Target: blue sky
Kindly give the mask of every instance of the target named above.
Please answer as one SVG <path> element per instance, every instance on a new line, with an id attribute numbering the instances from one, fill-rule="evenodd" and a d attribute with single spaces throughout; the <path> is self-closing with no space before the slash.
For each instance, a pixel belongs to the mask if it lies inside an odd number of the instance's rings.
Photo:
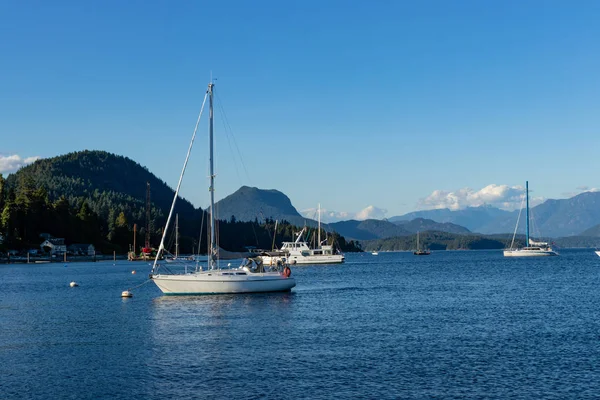
<path id="1" fill-rule="evenodd" d="M 299 210 L 317 206 L 351 215 L 371 205 L 374 215 L 391 217 L 421 208 L 475 205 L 483 202 L 509 207 L 516 202 L 514 192 L 528 178 L 534 197 L 561 198 L 600 187 L 600 134 L 600 2 L 584 1 L 421 1 L 253 1 L 185 2 L 121 1 L 0 1 L 0 168 L 6 173 L 29 157 L 49 157 L 85 149 L 105 150 L 132 158 L 174 187 L 211 72 L 216 79 L 216 92 L 231 129 L 226 129 L 217 108 L 217 198 L 226 197 L 242 185 L 281 190 Z M 206 125 L 204 120 L 182 194 L 200 207 L 207 204 Z"/>

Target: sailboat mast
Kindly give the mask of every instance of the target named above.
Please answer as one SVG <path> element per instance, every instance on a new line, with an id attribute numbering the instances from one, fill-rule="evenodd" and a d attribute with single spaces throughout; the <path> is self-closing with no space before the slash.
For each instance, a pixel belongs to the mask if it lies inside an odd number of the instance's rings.
<path id="1" fill-rule="evenodd" d="M 178 258 L 179 254 L 179 235 L 178 218 L 178 214 L 176 214 L 175 231 L 175 258 Z"/>
<path id="2" fill-rule="evenodd" d="M 529 218 L 530 220 L 529 213 L 529 205 L 528 186 L 528 181 L 526 181 L 526 247 L 529 247 L 529 242 L 530 244 L 529 237 Z"/>
<path id="3" fill-rule="evenodd" d="M 272 247 L 271 251 L 274 251 L 275 246 L 275 242 L 277 231 L 278 220 L 276 220 L 275 225 L 273 238 L 272 243 Z"/>
<path id="4" fill-rule="evenodd" d="M 213 92 L 214 85 L 211 81 L 208 86 L 209 100 L 209 143 L 210 153 L 209 157 L 210 173 L 210 184 L 209 188 L 210 196 L 210 229 L 209 258 L 210 268 L 215 268 L 215 257 L 216 253 L 215 244 L 215 215 L 214 192 L 214 180 L 215 176 L 214 173 L 213 150 Z"/>
<path id="5" fill-rule="evenodd" d="M 417 233 L 417 251 L 419 251 L 419 230 Z"/>
<path id="6" fill-rule="evenodd" d="M 320 202 L 318 205 L 318 243 L 317 248 L 320 248 L 321 246 L 321 219 Z"/>

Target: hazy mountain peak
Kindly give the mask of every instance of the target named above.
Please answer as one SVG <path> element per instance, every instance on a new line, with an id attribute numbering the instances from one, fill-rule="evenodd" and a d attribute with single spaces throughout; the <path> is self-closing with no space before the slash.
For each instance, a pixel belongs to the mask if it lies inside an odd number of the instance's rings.
<path id="1" fill-rule="evenodd" d="M 283 193 L 274 189 L 262 189 L 254 187 L 242 186 L 237 191 L 217 202 L 216 207 L 219 219 L 228 220 L 233 216 L 240 221 L 253 221 L 256 219 L 260 221 L 269 218 L 276 220 L 286 220 L 290 222 L 302 225 L 304 223 L 304 219 L 293 206 L 289 198 Z"/>
<path id="2" fill-rule="evenodd" d="M 355 213 L 343 211 L 337 211 L 329 210 L 325 208 L 321 208 L 321 221 L 325 223 L 332 223 L 341 221 L 352 220 L 364 221 L 370 219 L 384 219 L 387 213 L 387 210 L 370 205 Z M 318 218 L 318 210 L 316 207 L 302 210 L 300 213 L 307 218 L 316 219 Z"/>
<path id="3" fill-rule="evenodd" d="M 356 219 L 360 220 L 373 219 L 381 219 L 385 218 L 387 211 L 387 210 L 376 207 L 372 205 L 370 205 L 360 211 L 356 214 Z"/>

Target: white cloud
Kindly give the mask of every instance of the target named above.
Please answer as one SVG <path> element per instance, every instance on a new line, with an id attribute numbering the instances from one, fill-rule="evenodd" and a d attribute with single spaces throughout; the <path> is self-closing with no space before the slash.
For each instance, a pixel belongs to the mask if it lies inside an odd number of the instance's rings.
<path id="1" fill-rule="evenodd" d="M 375 219 L 383 219 L 387 213 L 387 210 L 375 207 L 371 205 L 360 211 L 356 214 L 354 219 L 358 220 Z"/>
<path id="2" fill-rule="evenodd" d="M 39 156 L 29 157 L 23 159 L 21 156 L 15 154 L 15 155 L 6 156 L 0 155 L 0 173 L 13 172 L 24 166 L 34 162 L 40 158 Z"/>
<path id="3" fill-rule="evenodd" d="M 419 200 L 418 205 L 418 209 L 438 209 L 447 208 L 453 210 L 463 209 L 467 207 L 476 207 L 485 205 L 489 205 L 504 209 L 512 210 L 520 207 L 525 189 L 521 186 L 512 186 L 491 184 L 479 190 L 474 190 L 470 188 L 464 188 L 454 191 L 435 190 L 432 194 Z M 530 192 L 530 205 L 536 205 L 546 200 L 538 197 L 532 198 Z"/>
<path id="4" fill-rule="evenodd" d="M 325 223 L 331 223 L 341 221 L 354 219 L 354 220 L 377 219 L 381 219 L 386 218 L 387 210 L 373 206 L 369 206 L 364 209 L 356 213 L 346 212 L 342 211 L 342 212 L 328 210 L 321 208 L 321 221 Z M 318 216 L 318 212 L 316 208 L 310 208 L 300 211 L 300 214 L 307 218 L 317 220 Z"/>
<path id="5" fill-rule="evenodd" d="M 580 186 L 576 188 L 577 190 L 576 194 L 579 194 L 585 192 L 599 192 L 600 190 L 599 188 L 595 188 L 586 186 Z"/>

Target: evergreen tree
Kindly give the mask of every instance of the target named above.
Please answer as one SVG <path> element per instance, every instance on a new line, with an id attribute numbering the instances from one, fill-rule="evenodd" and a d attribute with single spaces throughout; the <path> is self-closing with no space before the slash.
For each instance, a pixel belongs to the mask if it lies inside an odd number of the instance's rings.
<path id="1" fill-rule="evenodd" d="M 65 196 L 61 196 L 52 206 L 53 212 L 53 219 L 52 217 L 53 224 L 52 229 L 48 229 L 48 233 L 52 232 L 55 236 L 67 239 L 67 240 L 71 241 L 73 220 L 71 206 Z"/>
<path id="2" fill-rule="evenodd" d="M 4 243 L 7 246 L 13 245 L 19 239 L 18 235 L 18 231 L 16 231 L 17 223 L 17 207 L 13 201 L 10 198 L 5 204 L 1 217 L 1 223 L 4 230 L 4 234 L 5 238 Z"/>
<path id="3" fill-rule="evenodd" d="M 4 210 L 5 185 L 6 187 L 5 180 L 0 172 L 0 210 Z M 0 230 L 2 228 L 1 224 L 0 226 Z"/>

